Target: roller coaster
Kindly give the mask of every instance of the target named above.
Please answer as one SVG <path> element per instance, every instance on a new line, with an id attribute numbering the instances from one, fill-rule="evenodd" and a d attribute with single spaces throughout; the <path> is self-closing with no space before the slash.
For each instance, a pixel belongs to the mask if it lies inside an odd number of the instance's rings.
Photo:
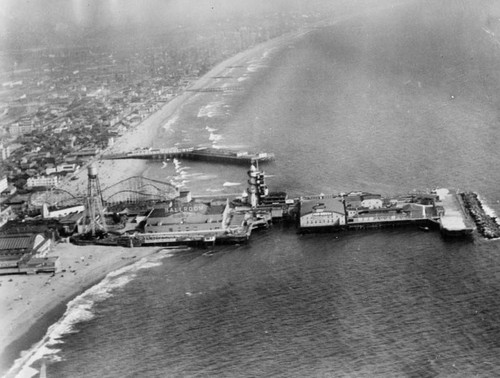
<path id="1" fill-rule="evenodd" d="M 107 204 L 126 203 L 135 203 L 149 201 L 165 201 L 177 197 L 179 193 L 178 187 L 170 183 L 152 179 L 145 178 L 140 176 L 134 176 L 118 182 L 102 190 L 103 201 Z"/>
<path id="2" fill-rule="evenodd" d="M 122 180 L 108 187 L 102 189 L 102 200 L 105 205 L 113 205 L 121 203 L 128 204 L 141 203 L 151 201 L 157 202 L 164 201 L 177 197 L 179 193 L 179 189 L 171 183 L 147 178 L 139 176 L 134 176 Z M 66 207 L 85 203 L 85 196 L 76 195 L 67 190 L 60 188 L 53 188 L 46 191 L 33 192 L 28 199 L 28 206 L 32 209 L 37 208 L 41 208 L 44 203 L 53 207 Z"/>

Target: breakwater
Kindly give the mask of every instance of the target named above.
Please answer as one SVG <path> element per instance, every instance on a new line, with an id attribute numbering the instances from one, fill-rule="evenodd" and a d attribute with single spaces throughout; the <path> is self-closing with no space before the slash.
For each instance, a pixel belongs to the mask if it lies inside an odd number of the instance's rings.
<path id="1" fill-rule="evenodd" d="M 466 192 L 461 194 L 463 199 L 465 207 L 468 211 L 474 220 L 477 226 L 479 233 L 486 238 L 491 239 L 496 238 L 500 238 L 500 225 L 496 222 L 496 218 L 488 215 L 485 211 L 479 199 L 477 194 L 472 192 Z"/>

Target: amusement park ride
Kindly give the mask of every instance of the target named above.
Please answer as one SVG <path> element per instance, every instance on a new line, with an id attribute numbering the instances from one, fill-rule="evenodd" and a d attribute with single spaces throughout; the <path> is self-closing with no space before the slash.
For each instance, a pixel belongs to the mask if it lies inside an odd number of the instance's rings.
<path id="1" fill-rule="evenodd" d="M 83 233 L 92 235 L 93 237 L 96 236 L 96 232 L 106 232 L 107 228 L 104 214 L 103 203 L 103 198 L 96 167 L 93 165 L 88 166 L 88 181 L 87 192 L 83 222 L 84 228 Z"/>
<path id="2" fill-rule="evenodd" d="M 216 242 L 227 243 L 238 243 L 248 240 L 253 229 L 268 227 L 274 217 L 285 217 L 284 207 L 289 207 L 285 202 L 285 196 L 279 198 L 270 196 L 265 181 L 265 174 L 252 164 L 248 172 L 248 188 L 242 197 L 231 200 L 217 197 L 193 199 L 189 191 L 179 192 L 178 188 L 161 188 L 162 194 L 158 195 L 158 183 L 149 182 L 142 186 L 142 192 L 125 189 L 119 190 L 105 200 L 100 186 L 96 168 L 92 165 L 88 169 L 88 179 L 87 194 L 85 198 L 85 209 L 76 235 L 70 238 L 76 244 L 98 244 L 132 246 L 147 245 L 212 244 Z M 110 208 L 116 209 L 116 203 L 109 200 L 121 198 L 119 194 L 134 192 L 133 198 L 141 193 L 142 210 L 132 209 L 129 196 L 126 203 L 120 202 L 123 211 L 110 213 Z M 268 196 L 273 198 L 273 203 L 264 203 Z M 142 220 L 132 221 L 138 214 Z M 131 213 L 135 214 L 134 218 L 130 218 Z M 111 221 L 114 216 L 115 222 Z"/>

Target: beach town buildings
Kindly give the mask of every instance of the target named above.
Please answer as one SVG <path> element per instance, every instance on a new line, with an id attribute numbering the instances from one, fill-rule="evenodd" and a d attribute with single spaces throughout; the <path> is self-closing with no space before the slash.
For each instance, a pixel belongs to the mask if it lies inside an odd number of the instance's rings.
<path id="1" fill-rule="evenodd" d="M 8 187 L 8 183 L 7 176 L 5 175 L 1 176 L 0 177 L 0 193 L 2 193 L 7 190 L 9 186 Z"/>
<path id="2" fill-rule="evenodd" d="M 15 234 L 11 235 L 0 235 L 0 274 L 7 274 L 20 273 L 35 274 L 39 272 L 56 272 L 59 268 L 59 261 L 58 257 L 46 257 L 52 245 L 51 240 L 46 238 L 41 234 Z"/>
<path id="3" fill-rule="evenodd" d="M 10 220 L 15 218 L 12 208 L 10 205 L 1 203 L 3 204 L 0 204 L 0 230 L 3 225 L 4 225 Z"/>
<path id="4" fill-rule="evenodd" d="M 85 205 L 77 205 L 61 208 L 51 208 L 46 204 L 42 204 L 42 219 L 62 219 L 66 217 L 71 214 L 78 214 L 83 213 L 85 209 Z"/>
<path id="5" fill-rule="evenodd" d="M 59 177 L 56 175 L 51 175 L 49 176 L 31 177 L 27 179 L 27 184 L 26 184 L 28 189 L 39 188 L 52 188 L 57 186 L 59 182 Z"/>
<path id="6" fill-rule="evenodd" d="M 15 184 L 18 189 L 32 189 L 25 184 L 28 178 L 41 176 L 59 165 L 67 162 L 78 164 L 94 157 L 96 154 L 83 155 L 77 152 L 87 149 L 104 149 L 110 146 L 110 141 L 144 120 L 217 63 L 250 46 L 318 21 L 320 14 L 308 14 L 308 18 L 297 14 L 289 14 L 286 23 L 282 23 L 283 14 L 266 14 L 261 17 L 246 15 L 243 20 L 225 19 L 216 24 L 186 26 L 179 32 L 152 36 L 145 41 L 138 35 L 132 44 L 137 51 L 130 52 L 130 40 L 123 46 L 97 43 L 86 51 L 71 48 L 55 49 L 37 49 L 33 53 L 25 52 L 22 63 L 9 81 L 3 84 L 0 101 L 3 105 L 0 135 L 8 137 L 0 147 L 0 159 L 6 162 L 5 169 L 10 182 Z M 22 146 L 15 151 L 9 149 L 14 142 Z M 32 147 L 41 147 L 37 152 L 32 152 Z M 119 48 L 126 48 L 126 59 L 124 53 Z"/>
<path id="7" fill-rule="evenodd" d="M 47 167 L 44 172 L 48 175 L 50 175 L 60 173 L 66 173 L 64 174 L 70 173 L 74 173 L 78 171 L 79 170 L 79 166 L 78 165 L 73 163 L 74 164 L 61 164 L 55 167 Z"/>
<path id="8" fill-rule="evenodd" d="M 2 143 L 0 143 L 0 161 L 4 161 L 8 159 L 10 156 L 10 146 L 4 146 L 4 144 Z"/>

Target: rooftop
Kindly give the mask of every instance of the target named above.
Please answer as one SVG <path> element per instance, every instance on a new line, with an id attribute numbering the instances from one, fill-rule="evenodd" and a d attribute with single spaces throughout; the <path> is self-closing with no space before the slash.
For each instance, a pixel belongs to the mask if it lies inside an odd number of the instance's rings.
<path id="1" fill-rule="evenodd" d="M 45 239 L 41 234 L 15 234 L 13 235 L 0 235 L 0 252 L 13 251 L 29 250 L 35 248 L 40 242 L 40 238 Z"/>
<path id="2" fill-rule="evenodd" d="M 300 212 L 302 216 L 310 213 L 323 211 L 324 212 L 334 212 L 342 214 L 346 214 L 345 213 L 344 205 L 341 197 L 336 197 L 332 198 L 326 198 L 310 200 L 306 200 L 301 202 L 301 208 Z"/>

